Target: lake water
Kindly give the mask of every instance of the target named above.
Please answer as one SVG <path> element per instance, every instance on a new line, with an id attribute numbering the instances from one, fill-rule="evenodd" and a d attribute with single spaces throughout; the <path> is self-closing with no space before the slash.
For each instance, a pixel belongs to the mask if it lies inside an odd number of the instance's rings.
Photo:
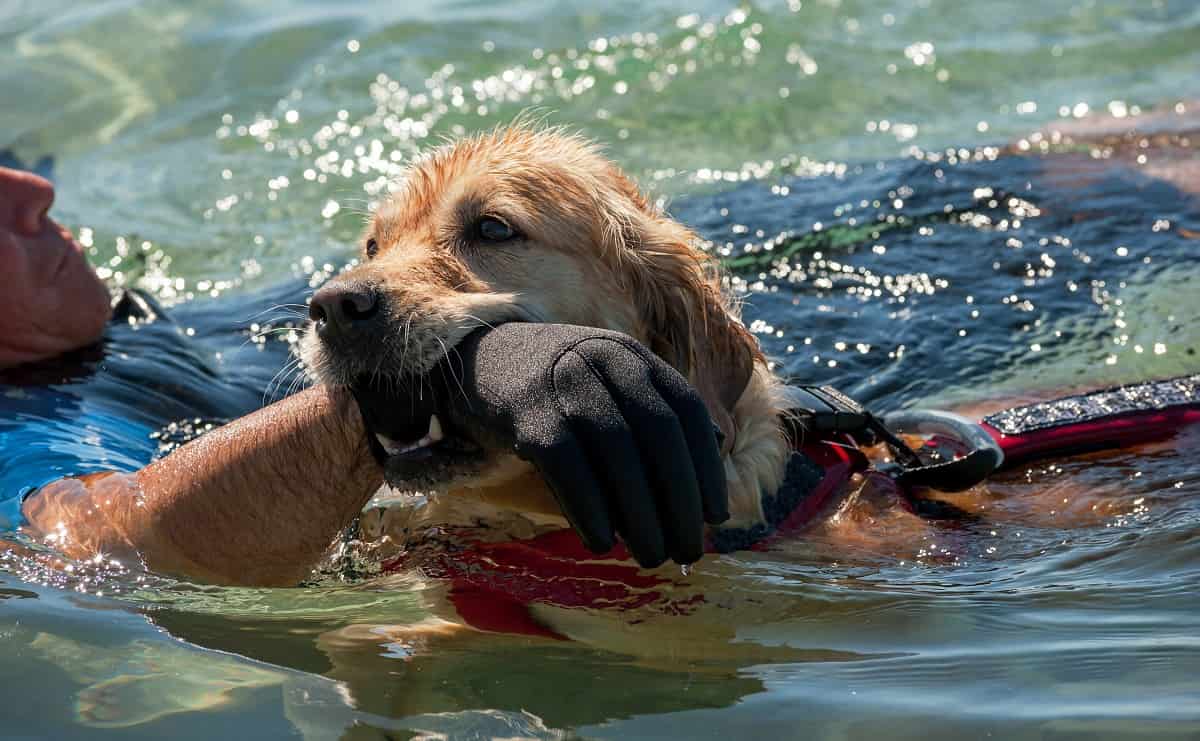
<path id="1" fill-rule="evenodd" d="M 20 491 L 66 473 L 141 466 L 159 449 L 151 434 L 178 420 L 232 418 L 283 392 L 275 377 L 291 349 L 285 309 L 351 257 L 364 212 L 414 153 L 444 136 L 491 127 L 530 109 L 603 140 L 614 158 L 723 254 L 746 295 L 746 321 L 789 376 L 834 384 L 879 408 L 978 403 L 1200 371 L 1200 123 L 1200 3 L 1188 2 L 790 0 L 737 6 L 714 2 L 140 2 L 0 3 L 0 150 L 53 171 L 59 190 L 57 218 L 73 226 L 112 286 L 140 286 L 167 307 L 167 318 L 145 328 L 114 327 L 104 356 L 8 374 L 0 390 L 16 409 L 53 386 L 52 400 L 0 420 L 0 529 L 12 535 Z M 1129 452 L 1054 462 L 1002 476 L 983 493 L 991 514 L 978 520 L 936 523 L 910 548 L 882 550 L 815 536 L 699 564 L 710 597 L 750 606 L 694 648 L 651 659 L 605 646 L 481 634 L 430 650 L 347 635 L 425 619 L 424 585 L 410 575 L 284 590 L 223 589 L 175 582 L 104 562 L 51 571 L 36 557 L 0 555 L 0 737 L 613 738 L 1198 738 L 1200 721 L 1200 429 L 1166 444 Z M 1145 137 L 1102 137 L 1153 109 Z M 1074 142 L 1030 135 L 1050 127 L 1088 133 Z M 30 435 L 26 423 L 51 407 L 59 422 Z"/>

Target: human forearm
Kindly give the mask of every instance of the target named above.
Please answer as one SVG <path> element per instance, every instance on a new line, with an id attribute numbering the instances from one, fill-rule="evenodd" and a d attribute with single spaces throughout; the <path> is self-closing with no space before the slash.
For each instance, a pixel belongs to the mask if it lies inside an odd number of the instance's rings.
<path id="1" fill-rule="evenodd" d="M 304 577 L 338 532 L 353 518 L 381 483 L 381 470 L 369 453 L 359 412 L 345 393 L 317 386 L 243 418 L 192 442 L 138 472 L 66 479 L 47 486 L 25 504 L 26 515 L 35 530 L 54 537 L 61 521 L 64 533 L 55 544 L 73 556 L 86 556 L 96 552 L 136 554 L 153 570 L 217 582 L 260 585 L 293 584 Z"/>

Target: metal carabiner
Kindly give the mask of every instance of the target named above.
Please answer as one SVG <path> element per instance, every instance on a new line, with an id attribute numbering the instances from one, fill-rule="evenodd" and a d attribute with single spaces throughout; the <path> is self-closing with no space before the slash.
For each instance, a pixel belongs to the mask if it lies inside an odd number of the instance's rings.
<path id="1" fill-rule="evenodd" d="M 947 412 L 931 410 L 910 410 L 878 417 L 856 401 L 830 386 L 788 386 L 785 391 L 790 413 L 784 420 L 789 427 L 794 440 L 803 440 L 806 434 L 821 438 L 846 436 L 859 445 L 886 444 L 896 462 L 875 467 L 907 488 L 926 487 L 943 491 L 961 491 L 978 484 L 1002 464 L 1004 457 L 1001 449 L 982 426 L 964 417 Z M 899 434 L 931 436 L 953 443 L 944 447 L 953 448 L 948 459 L 929 462 L 900 439 Z"/>
<path id="2" fill-rule="evenodd" d="M 947 460 L 917 465 L 896 465 L 891 473 L 897 482 L 908 488 L 923 487 L 949 492 L 962 491 L 980 483 L 1003 464 L 1004 454 L 1000 447 L 981 425 L 957 414 L 938 410 L 907 410 L 886 415 L 881 422 L 887 430 L 895 434 L 911 434 L 944 438 L 956 444 L 963 452 L 956 452 Z"/>

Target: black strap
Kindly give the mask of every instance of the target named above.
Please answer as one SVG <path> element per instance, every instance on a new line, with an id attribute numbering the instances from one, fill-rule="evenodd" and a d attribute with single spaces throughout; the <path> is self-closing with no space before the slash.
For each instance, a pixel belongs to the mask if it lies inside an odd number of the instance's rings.
<path id="1" fill-rule="evenodd" d="M 710 542 L 713 549 L 721 554 L 747 549 L 774 533 L 817 487 L 825 476 L 823 469 L 804 453 L 797 450 L 789 458 L 783 482 L 778 491 L 772 496 L 763 496 L 763 507 L 764 521 L 742 528 L 720 527 L 712 529 Z"/>
<path id="2" fill-rule="evenodd" d="M 959 491 L 979 483 L 994 470 L 1002 458 L 997 448 L 976 425 L 956 417 L 952 426 L 941 419 L 954 417 L 943 413 L 906 413 L 903 419 L 937 415 L 940 433 L 949 434 L 970 448 L 969 453 L 953 460 L 926 462 L 902 440 L 882 420 L 859 403 L 831 386 L 788 386 L 789 414 L 784 416 L 795 445 L 802 445 L 806 436 L 825 438 L 838 435 L 847 436 L 859 445 L 886 444 L 893 456 L 896 465 L 880 468 L 906 487 L 927 487 L 944 491 Z M 900 429 L 907 429 L 909 425 L 900 425 Z"/>
<path id="3" fill-rule="evenodd" d="M 794 442 L 802 442 L 805 435 L 814 435 L 822 439 L 839 434 L 849 436 L 859 445 L 887 444 L 898 463 L 908 468 L 918 468 L 924 465 L 919 457 L 872 413 L 859 403 L 831 386 L 793 386 L 788 388 L 790 408 L 789 420 Z"/>

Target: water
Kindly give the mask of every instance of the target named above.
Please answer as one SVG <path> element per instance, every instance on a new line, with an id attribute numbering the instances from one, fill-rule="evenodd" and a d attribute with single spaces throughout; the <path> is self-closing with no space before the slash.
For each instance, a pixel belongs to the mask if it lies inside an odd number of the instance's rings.
<path id="1" fill-rule="evenodd" d="M 228 419 L 287 389 L 273 378 L 289 356 L 288 305 L 349 259 L 364 211 L 407 157 L 442 134 L 499 124 L 531 107 L 604 140 L 616 159 L 726 255 L 747 294 L 746 319 L 787 375 L 838 386 L 884 409 L 919 404 L 960 405 L 1196 371 L 1200 346 L 1200 245 L 1195 104 L 1162 125 L 1183 134 L 1113 148 L 1055 144 L 1045 156 L 1017 156 L 1030 133 L 1053 122 L 1087 125 L 1102 113 L 1119 129 L 1130 114 L 1194 99 L 1200 59 L 1200 6 L 1191 2 L 892 3 L 807 0 L 736 7 L 720 3 L 618 2 L 599 8 L 530 3 L 17 3 L 0 8 L 0 145 L 27 161 L 54 154 L 59 218 L 74 225 L 113 285 L 138 285 L 166 304 L 168 321 L 114 329 L 106 356 L 8 374 L 7 400 L 39 407 L 33 384 L 54 383 L 60 425 L 33 437 L 1 421 L 0 520 L 14 521 L 19 490 L 69 472 L 136 467 L 159 450 L 151 433 L 174 421 Z M 764 553 L 739 553 L 696 566 L 708 597 L 735 605 L 721 621 L 679 616 L 681 641 L 658 635 L 659 656 L 637 655 L 618 639 L 563 644 L 488 634 L 423 646 L 385 628 L 427 619 L 426 590 L 412 575 L 291 590 L 220 589 L 174 582 L 107 562 L 51 572 L 29 555 L 9 554 L 0 567 L 0 662 L 2 735 L 59 737 L 239 735 L 371 738 L 442 733 L 454 738 L 983 737 L 1195 737 L 1200 731 L 1200 470 L 1195 429 L 1169 444 L 1133 452 L 1046 464 L 993 482 L 980 521 L 934 524 L 901 546 L 895 537 L 846 545 L 833 525 Z"/>

